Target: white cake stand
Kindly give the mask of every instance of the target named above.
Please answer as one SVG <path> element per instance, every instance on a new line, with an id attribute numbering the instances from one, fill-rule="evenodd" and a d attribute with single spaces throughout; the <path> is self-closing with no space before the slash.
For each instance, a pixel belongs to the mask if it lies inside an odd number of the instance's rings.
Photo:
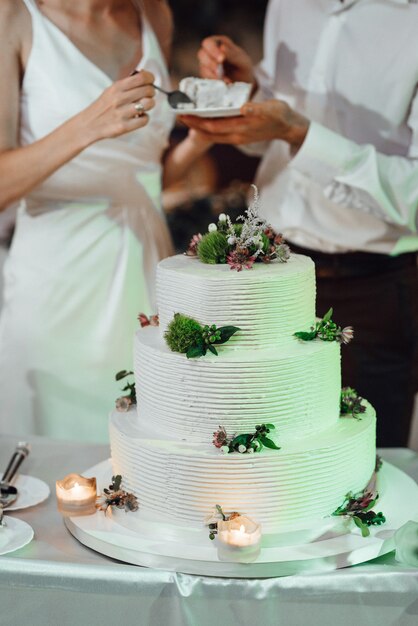
<path id="1" fill-rule="evenodd" d="M 141 512 L 108 511 L 106 515 L 100 511 L 91 516 L 66 518 L 66 525 L 75 538 L 93 550 L 118 560 L 132 564 L 197 575 L 238 578 L 265 578 L 317 571 L 327 571 L 346 567 L 368 561 L 394 550 L 394 532 L 409 520 L 418 520 L 418 486 L 409 476 L 385 461 L 379 473 L 379 489 L 381 496 L 376 509 L 383 512 L 387 520 L 384 525 L 370 528 L 370 537 L 363 538 L 358 528 L 337 518 L 328 518 L 303 531 L 273 535 L 264 535 L 260 554 L 256 561 L 249 564 L 231 563 L 218 561 L 216 542 L 209 541 L 207 528 L 189 529 L 172 524 L 168 521 L 147 517 Z M 83 472 L 87 476 L 96 476 L 99 489 L 110 484 L 112 473 L 111 462 L 107 460 Z"/>

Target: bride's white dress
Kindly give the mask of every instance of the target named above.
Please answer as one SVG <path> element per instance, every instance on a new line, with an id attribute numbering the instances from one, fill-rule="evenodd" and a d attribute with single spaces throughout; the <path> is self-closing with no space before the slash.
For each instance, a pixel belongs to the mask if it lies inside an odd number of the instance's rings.
<path id="1" fill-rule="evenodd" d="M 154 312 L 153 288 L 156 263 L 171 252 L 169 234 L 160 208 L 161 176 L 161 159 L 173 121 L 163 95 L 151 115 L 147 127 L 119 138 L 101 141 L 87 149 L 30 193 L 19 209 L 16 231 L 5 269 L 4 301 L 0 323 L 0 431 L 24 435 L 45 434 L 53 437 L 97 441 L 107 441 L 107 416 L 122 385 L 113 380 L 116 371 L 131 368 L 133 334 L 138 325 L 138 312 Z M 41 138 L 94 101 L 113 81 L 82 54 L 66 35 L 40 12 L 34 0 L 24 0 L 32 18 L 33 44 L 24 79 L 21 96 L 21 145 L 29 144 Z M 147 20 L 143 18 L 143 58 L 140 65 L 155 73 L 157 84 L 168 87 L 169 83 L 165 62 L 157 40 Z"/>

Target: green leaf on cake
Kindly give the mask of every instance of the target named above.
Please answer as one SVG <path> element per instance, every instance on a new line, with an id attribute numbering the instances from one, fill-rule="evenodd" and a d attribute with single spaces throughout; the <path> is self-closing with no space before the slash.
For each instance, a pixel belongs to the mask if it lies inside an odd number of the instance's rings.
<path id="1" fill-rule="evenodd" d="M 240 330 L 240 328 L 233 326 L 225 326 L 217 329 L 220 333 L 221 337 L 221 339 L 217 341 L 214 342 L 217 344 L 222 344 L 227 342 L 234 334 Z"/>
<path id="2" fill-rule="evenodd" d="M 119 371 L 115 376 L 115 380 L 118 381 L 124 378 L 129 375 L 133 375 L 133 373 L 132 371 L 122 370 L 123 371 Z"/>
<path id="3" fill-rule="evenodd" d="M 371 510 L 374 506 L 376 503 L 378 499 L 378 494 L 377 497 L 369 502 L 369 504 L 362 509 L 364 511 L 362 512 L 367 512 Z"/>
<path id="4" fill-rule="evenodd" d="M 206 347 L 202 344 L 201 344 L 190 347 L 187 352 L 186 355 L 188 359 L 197 358 L 204 356 L 206 353 Z"/>
<path id="5" fill-rule="evenodd" d="M 209 351 L 213 353 L 214 355 L 218 356 L 218 353 L 216 349 L 213 344 L 209 344 L 207 347 Z"/>
<path id="6" fill-rule="evenodd" d="M 243 445 L 246 447 L 248 446 L 253 435 L 249 434 L 242 434 L 237 436 L 231 441 L 230 445 L 234 448 L 239 447 L 237 446 Z"/>
<path id="7" fill-rule="evenodd" d="M 333 313 L 333 308 L 330 308 L 324 316 L 323 315 L 322 322 L 326 323 L 326 322 L 330 321 Z"/>
<path id="8" fill-rule="evenodd" d="M 314 329 L 314 331 L 306 332 L 302 331 L 296 332 L 293 335 L 300 339 L 304 341 L 309 341 L 313 340 L 317 337 L 317 333 Z"/>
<path id="9" fill-rule="evenodd" d="M 275 430 L 275 425 L 273 424 L 265 424 L 266 427 L 270 430 Z"/>
<path id="10" fill-rule="evenodd" d="M 362 537 L 367 537 L 370 535 L 370 531 L 368 526 L 358 517 L 357 516 L 353 516 L 352 518 L 355 524 L 359 527 L 361 531 Z"/>
<path id="11" fill-rule="evenodd" d="M 280 449 L 271 439 L 265 436 L 260 436 L 258 439 L 264 446 L 271 449 L 278 450 Z"/>

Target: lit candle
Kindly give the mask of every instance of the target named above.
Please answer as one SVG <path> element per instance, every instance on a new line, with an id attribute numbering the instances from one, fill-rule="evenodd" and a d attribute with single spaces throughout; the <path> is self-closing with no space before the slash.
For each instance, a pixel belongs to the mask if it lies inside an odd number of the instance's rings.
<path id="1" fill-rule="evenodd" d="M 218 532 L 217 536 L 218 542 L 218 558 L 222 561 L 229 561 L 247 563 L 254 561 L 258 556 L 260 551 L 261 535 L 261 528 L 259 524 L 244 516 L 237 516 L 230 520 L 222 521 L 218 521 Z"/>
<path id="2" fill-rule="evenodd" d="M 56 494 L 58 505 L 58 509 L 63 516 L 73 516 L 90 515 L 96 512 L 96 501 L 97 495 L 96 478 L 88 478 L 75 474 L 70 474 L 63 479 L 56 482 Z"/>

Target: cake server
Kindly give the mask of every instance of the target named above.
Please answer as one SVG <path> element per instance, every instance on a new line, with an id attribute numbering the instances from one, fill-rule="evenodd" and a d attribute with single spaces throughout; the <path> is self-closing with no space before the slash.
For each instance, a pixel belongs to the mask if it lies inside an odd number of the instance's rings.
<path id="1" fill-rule="evenodd" d="M 153 87 L 166 95 L 169 103 L 172 108 L 182 108 L 181 105 L 184 104 L 196 106 L 195 105 L 194 101 L 186 94 L 180 90 L 168 91 L 154 84 L 153 83 Z M 139 73 L 135 69 L 130 75 L 132 76 Z"/>
<path id="2" fill-rule="evenodd" d="M 11 483 L 22 463 L 28 455 L 30 451 L 30 445 L 25 442 L 19 442 L 9 462 L 0 482 L 0 504 L 5 508 L 13 503 L 18 498 L 18 489 L 13 485 Z"/>

